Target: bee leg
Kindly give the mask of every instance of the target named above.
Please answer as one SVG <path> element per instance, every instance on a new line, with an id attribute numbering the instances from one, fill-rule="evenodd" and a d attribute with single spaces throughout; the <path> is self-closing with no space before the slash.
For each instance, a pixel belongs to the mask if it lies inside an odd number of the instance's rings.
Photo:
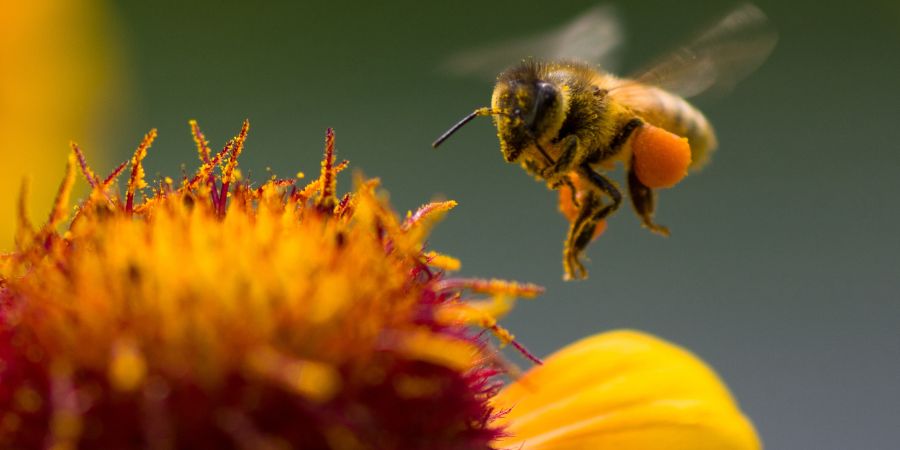
<path id="1" fill-rule="evenodd" d="M 563 251 L 564 280 L 583 279 L 587 277 L 587 272 L 584 266 L 580 261 L 580 255 L 588 243 L 577 238 L 582 235 L 582 231 L 585 227 L 592 228 L 587 223 L 597 210 L 602 209 L 602 204 L 598 194 L 592 190 L 584 193 L 582 199 L 581 205 L 577 216 L 570 225 Z"/>
<path id="2" fill-rule="evenodd" d="M 572 204 L 577 208 L 580 207 L 580 204 L 577 197 L 577 191 L 575 186 L 570 177 L 566 176 L 563 180 L 562 184 L 569 188 L 570 192 L 570 196 Z"/>
<path id="3" fill-rule="evenodd" d="M 527 173 L 537 178 L 543 178 L 542 173 L 542 168 L 538 166 L 538 165 L 535 161 L 530 159 L 522 160 L 521 166 L 525 169 Z"/>
<path id="4" fill-rule="evenodd" d="M 668 237 L 670 233 L 667 227 L 658 224 L 654 222 L 653 218 L 655 207 L 656 194 L 653 190 L 642 183 L 637 176 L 633 164 L 628 173 L 628 186 L 630 199 L 634 209 L 640 218 L 644 227 L 657 234 Z"/>
<path id="5" fill-rule="evenodd" d="M 564 184 L 568 173 L 574 169 L 587 159 L 588 153 L 587 149 L 582 146 L 577 135 L 571 134 L 562 139 L 560 144 L 561 152 L 555 162 L 546 166 L 541 172 L 541 176 L 547 181 L 551 188 L 555 189 Z"/>
<path id="6" fill-rule="evenodd" d="M 563 259 L 565 274 L 565 279 L 582 279 L 587 277 L 587 272 L 579 258 L 593 237 L 596 226 L 620 206 L 622 197 L 617 187 L 605 177 L 595 172 L 587 164 L 582 164 L 578 172 L 580 176 L 589 182 L 586 186 L 586 191 L 577 216 L 571 225 L 564 248 L 564 255 Z M 611 204 L 604 205 L 601 199 L 603 193 L 609 196 L 614 200 Z"/>

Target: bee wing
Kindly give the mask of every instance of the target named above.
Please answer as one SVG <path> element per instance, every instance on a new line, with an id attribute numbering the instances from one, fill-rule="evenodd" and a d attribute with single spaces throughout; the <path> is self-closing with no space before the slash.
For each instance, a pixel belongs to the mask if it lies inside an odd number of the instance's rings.
<path id="1" fill-rule="evenodd" d="M 525 58 L 532 57 L 539 60 L 554 59 L 570 59 L 598 63 L 605 68 L 615 65 L 617 57 L 616 51 L 622 41 L 622 29 L 615 10 L 611 5 L 599 5 L 581 14 L 571 21 L 556 29 L 536 35 L 489 45 L 452 55 L 439 68 L 443 71 L 456 75 L 489 77 L 493 79 L 502 71 Z"/>
<path id="2" fill-rule="evenodd" d="M 778 39 L 778 35 L 764 13 L 753 4 L 744 4 L 731 12 L 687 45 L 680 48 L 631 78 L 637 82 L 656 86 L 684 97 L 692 97 L 705 92 L 715 91 L 720 93 L 729 91 L 740 81 L 759 67 L 773 50 Z"/>

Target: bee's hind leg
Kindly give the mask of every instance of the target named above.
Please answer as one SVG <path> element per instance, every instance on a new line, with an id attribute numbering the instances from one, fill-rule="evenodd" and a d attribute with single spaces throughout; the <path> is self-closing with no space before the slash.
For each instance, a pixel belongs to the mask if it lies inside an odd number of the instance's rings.
<path id="1" fill-rule="evenodd" d="M 596 226 L 620 206 L 622 199 L 621 194 L 616 186 L 604 176 L 597 173 L 586 164 L 582 164 L 578 171 L 579 175 L 587 181 L 584 186 L 587 190 L 581 202 L 578 215 L 571 225 L 564 248 L 563 262 L 565 273 L 564 279 L 583 279 L 587 277 L 587 272 L 579 258 L 593 237 Z M 610 196 L 614 201 L 610 204 L 604 205 L 602 199 L 603 194 Z"/>
<path id="2" fill-rule="evenodd" d="M 653 190 L 642 183 L 642 182 L 638 179 L 633 163 L 628 173 L 628 186 L 630 199 L 635 211 L 640 218 L 644 227 L 657 234 L 668 237 L 670 232 L 667 227 L 658 224 L 654 222 L 653 218 L 655 207 L 656 194 Z"/>

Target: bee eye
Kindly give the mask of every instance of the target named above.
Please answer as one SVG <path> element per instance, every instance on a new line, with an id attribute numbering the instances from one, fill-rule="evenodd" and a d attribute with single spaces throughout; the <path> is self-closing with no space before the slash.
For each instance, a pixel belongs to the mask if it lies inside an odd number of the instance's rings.
<path id="1" fill-rule="evenodd" d="M 553 85 L 543 81 L 537 83 L 535 87 L 536 92 L 534 102 L 529 110 L 527 115 L 524 119 L 528 127 L 535 131 L 540 122 L 544 120 L 550 111 L 554 110 L 557 104 L 557 97 L 558 89 Z"/>
<path id="2" fill-rule="evenodd" d="M 544 82 L 538 84 L 539 103 L 543 103 L 551 101 L 556 96 L 557 90 L 552 84 Z"/>

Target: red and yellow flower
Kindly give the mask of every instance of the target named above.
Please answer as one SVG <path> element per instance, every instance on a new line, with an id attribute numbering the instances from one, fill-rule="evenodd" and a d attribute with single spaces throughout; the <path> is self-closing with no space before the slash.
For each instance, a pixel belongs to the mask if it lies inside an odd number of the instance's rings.
<path id="1" fill-rule="evenodd" d="M 66 174 L 46 224 L 35 228 L 21 211 L 15 251 L 0 257 L 0 448 L 503 449 L 759 449 L 753 428 L 712 371 L 688 352 L 640 333 L 623 331 L 598 335 L 561 350 L 542 363 L 526 352 L 497 321 L 517 297 L 534 297 L 542 291 L 538 286 L 503 281 L 450 278 L 444 274 L 459 267 L 457 259 L 426 250 L 425 238 L 436 221 L 454 202 L 431 203 L 399 220 L 378 190 L 378 181 L 359 178 L 352 193 L 337 195 L 336 176 L 348 163 L 335 160 L 333 133 L 329 130 L 320 177 L 302 186 L 294 179 L 271 179 L 257 186 L 242 177 L 238 164 L 250 124 L 216 153 L 193 121 L 192 125 L 201 165 L 196 173 L 177 181 L 166 178 L 147 186 L 141 164 L 157 133 L 148 133 L 131 159 L 103 178 L 94 173 L 75 143 Z M 531 370 L 519 375 L 490 342 L 485 329 L 504 345 L 513 344 L 536 363 Z M 69 196 L 79 169 L 92 190 L 69 222 Z M 127 177 L 121 196 L 117 179 Z"/>

